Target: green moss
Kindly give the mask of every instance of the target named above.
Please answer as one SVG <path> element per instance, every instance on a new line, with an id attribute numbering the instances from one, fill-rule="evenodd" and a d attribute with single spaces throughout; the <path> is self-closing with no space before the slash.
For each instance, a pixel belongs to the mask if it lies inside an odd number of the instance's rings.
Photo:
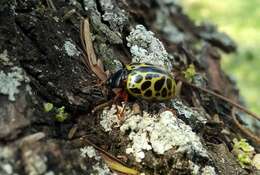
<path id="1" fill-rule="evenodd" d="M 242 139 L 239 141 L 236 139 L 233 140 L 234 144 L 233 147 L 233 151 L 236 155 L 238 161 L 240 165 L 244 168 L 248 166 L 251 166 L 252 164 L 252 157 L 254 152 L 254 148 L 249 144 L 247 143 L 245 139 Z"/>
<path id="2" fill-rule="evenodd" d="M 65 110 L 65 107 L 63 106 L 59 108 L 55 107 L 52 103 L 46 102 L 48 103 L 44 103 L 43 106 L 44 112 L 46 112 L 50 114 L 54 120 L 59 122 L 63 122 L 68 119 L 69 115 Z"/>
<path id="3" fill-rule="evenodd" d="M 68 118 L 68 114 L 69 113 L 65 112 L 65 107 L 63 106 L 57 109 L 57 114 L 55 116 L 55 120 L 59 122 L 63 122 Z"/>
<path id="4" fill-rule="evenodd" d="M 246 142 L 246 139 L 242 139 L 239 141 L 236 139 L 233 140 L 234 144 L 233 149 L 240 149 L 245 152 L 250 152 L 254 151 L 254 149 L 251 145 Z"/>
<path id="5" fill-rule="evenodd" d="M 184 78 L 189 82 L 191 82 L 193 79 L 196 73 L 195 66 L 192 64 L 190 64 L 188 68 L 184 71 L 183 70 Z"/>
<path id="6" fill-rule="evenodd" d="M 50 112 L 53 108 L 54 107 L 52 103 L 44 103 L 43 107 L 44 105 L 44 111 L 46 112 Z"/>
<path id="7" fill-rule="evenodd" d="M 243 168 L 247 166 L 247 165 L 251 165 L 252 163 L 252 161 L 248 155 L 244 153 L 239 154 L 237 155 L 237 159 L 239 163 Z"/>

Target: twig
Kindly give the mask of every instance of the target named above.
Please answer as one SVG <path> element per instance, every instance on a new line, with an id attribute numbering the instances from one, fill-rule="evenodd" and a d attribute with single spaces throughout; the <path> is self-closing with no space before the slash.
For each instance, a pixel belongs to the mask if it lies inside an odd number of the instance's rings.
<path id="1" fill-rule="evenodd" d="M 86 136 L 82 136 L 80 139 L 80 142 L 84 144 L 84 145 L 87 144 L 88 144 L 92 146 L 97 150 L 108 157 L 119 162 L 120 163 L 124 165 L 127 165 L 119 159 L 114 156 L 101 148 L 97 146 L 86 138 Z"/>
<path id="2" fill-rule="evenodd" d="M 223 100 L 227 102 L 233 106 L 248 114 L 253 118 L 258 119 L 256 120 L 260 120 L 260 116 L 259 116 L 256 114 L 250 111 L 244 107 L 227 98 L 228 97 L 225 97 L 210 90 L 200 87 L 194 85 L 184 80 L 180 79 L 177 79 L 188 85 L 196 89 L 198 89 L 214 96 L 218 97 L 218 98 Z"/>
<path id="3" fill-rule="evenodd" d="M 110 105 L 114 103 L 114 102 L 113 98 L 112 100 L 110 100 L 106 102 L 96 106 L 96 108 L 95 106 L 91 112 L 94 113 L 97 111 L 98 111 L 104 108 L 105 107 Z"/>
<path id="4" fill-rule="evenodd" d="M 105 162 L 112 171 L 118 172 L 118 174 L 122 174 L 137 175 L 141 173 L 135 169 L 127 167 L 127 165 L 122 161 L 106 151 L 101 148 L 97 146 L 86 138 L 86 136 L 84 136 L 80 138 L 80 142 L 84 144 L 85 145 L 87 144 L 92 146 L 98 151 Z"/>
<path id="5" fill-rule="evenodd" d="M 246 135 L 255 141 L 257 145 L 260 145 L 260 138 L 248 129 L 241 125 L 237 119 L 236 116 L 235 112 L 235 108 L 232 108 L 232 117 L 237 127 Z"/>
<path id="6" fill-rule="evenodd" d="M 76 126 L 75 124 L 69 131 L 68 135 L 68 139 L 72 139 L 74 136 L 78 128 L 77 124 Z"/>
<path id="7" fill-rule="evenodd" d="M 84 50 L 87 55 L 87 56 L 84 54 L 85 61 L 93 72 L 95 73 L 97 77 L 103 81 L 107 79 L 107 76 L 105 72 L 104 71 L 103 66 L 101 61 L 97 59 L 93 46 L 90 33 L 89 20 L 87 17 L 86 19 L 82 20 L 81 23 L 81 33 L 80 31 L 81 42 L 83 46 Z"/>

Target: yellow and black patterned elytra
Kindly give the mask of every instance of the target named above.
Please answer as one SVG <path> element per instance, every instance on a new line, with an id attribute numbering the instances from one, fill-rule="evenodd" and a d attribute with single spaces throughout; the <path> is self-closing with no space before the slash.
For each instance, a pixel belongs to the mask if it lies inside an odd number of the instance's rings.
<path id="1" fill-rule="evenodd" d="M 138 63 L 135 63 L 128 65 L 123 69 L 121 69 L 114 74 L 110 77 L 107 84 L 111 89 L 116 88 L 121 88 L 127 91 L 131 95 L 135 97 L 140 98 L 147 100 L 154 101 L 161 101 L 168 100 L 174 97 L 175 93 L 176 83 L 174 79 L 171 74 L 164 70 L 160 68 L 150 64 Z"/>

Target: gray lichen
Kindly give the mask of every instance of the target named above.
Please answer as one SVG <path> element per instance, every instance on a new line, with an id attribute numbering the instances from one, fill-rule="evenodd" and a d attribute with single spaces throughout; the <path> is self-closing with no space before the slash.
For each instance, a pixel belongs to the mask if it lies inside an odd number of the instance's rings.
<path id="1" fill-rule="evenodd" d="M 108 26 L 101 21 L 101 15 L 99 11 L 97 10 L 97 6 L 95 1 L 93 0 L 85 0 L 83 1 L 85 10 L 89 12 L 90 14 L 91 23 L 95 31 L 103 35 L 104 35 L 108 42 L 112 43 L 113 44 L 122 44 L 123 42 L 120 35 L 116 32 L 112 31 Z"/>
<path id="2" fill-rule="evenodd" d="M 191 128 L 182 121 L 176 118 L 173 113 L 169 111 L 164 111 L 166 112 L 161 113 L 159 117 L 153 116 L 149 116 L 148 114 L 144 114 L 144 116 L 140 116 L 136 115 L 131 117 L 126 120 L 120 128 L 121 132 L 131 131 L 128 137 L 132 141 L 132 145 L 129 145 L 128 149 L 126 150 L 128 154 L 133 153 L 136 159 L 139 163 L 143 157 L 144 150 L 148 150 L 152 149 L 155 153 L 159 154 L 163 154 L 167 151 L 171 149 L 175 146 L 179 147 L 177 151 L 184 152 L 191 154 L 197 153 L 203 157 L 207 157 L 207 152 L 203 147 L 198 136 L 193 132 Z"/>
<path id="3" fill-rule="evenodd" d="M 111 173 L 111 172 L 107 165 L 103 163 L 103 164 L 96 163 L 92 168 L 93 168 L 93 173 L 92 171 L 91 175 L 113 175 L 113 173 Z"/>
<path id="4" fill-rule="evenodd" d="M 72 57 L 73 56 L 79 56 L 80 55 L 80 51 L 76 48 L 75 44 L 73 44 L 70 40 L 66 40 L 64 44 L 64 48 L 67 54 Z"/>
<path id="5" fill-rule="evenodd" d="M 9 100 L 11 101 L 15 101 L 15 94 L 17 94 L 19 93 L 19 89 L 18 88 L 21 84 L 21 82 L 26 81 L 28 81 L 28 79 L 23 73 L 22 69 L 18 67 L 13 67 L 12 69 L 11 67 L 11 72 L 5 73 L 4 71 L 0 71 L 0 93 L 6 95 L 8 95 Z"/>
<path id="6" fill-rule="evenodd" d="M 169 60 L 169 56 L 162 43 L 155 36 L 154 38 L 154 33 L 150 31 L 147 31 L 145 27 L 142 25 L 137 25 L 130 33 L 130 35 L 126 38 L 127 42 L 127 46 L 130 47 L 130 51 L 132 55 L 132 62 L 142 62 L 149 63 L 163 67 L 170 71 L 172 67 L 170 62 Z"/>
<path id="7" fill-rule="evenodd" d="M 200 155 L 202 157 L 208 157 L 206 150 L 203 147 L 198 136 L 192 131 L 191 127 L 187 125 L 181 120 L 176 118 L 176 116 L 171 111 L 166 111 L 158 115 L 154 114 L 150 114 L 144 111 L 142 116 L 140 115 L 135 115 L 128 110 L 127 108 L 126 113 L 125 120 L 120 127 L 120 131 L 124 134 L 129 133 L 128 136 L 130 142 L 126 150 L 126 154 L 132 154 L 137 162 L 141 162 L 145 155 L 145 151 L 153 150 L 157 154 L 161 155 L 168 151 L 176 146 L 178 147 L 177 152 L 184 152 L 189 154 L 192 158 L 194 154 Z M 115 123 L 111 123 L 116 116 L 117 116 L 114 110 L 104 109 L 102 116 L 102 125 L 106 131 L 111 131 Z"/>
<path id="8" fill-rule="evenodd" d="M 0 64 L 7 65 L 11 65 L 14 63 L 10 62 L 10 58 L 9 58 L 7 50 L 5 50 L 1 53 L 0 54 Z"/>
<path id="9" fill-rule="evenodd" d="M 90 158 L 95 158 L 97 160 L 101 159 L 100 158 L 97 154 L 95 149 L 93 148 L 95 147 L 89 146 L 85 146 L 87 147 L 80 148 L 81 155 L 82 157 L 86 157 L 86 155 Z"/>
<path id="10" fill-rule="evenodd" d="M 13 169 L 11 165 L 9 164 L 2 164 L 0 169 L 4 170 L 2 171 L 4 172 L 8 175 L 9 173 L 10 175 L 13 174 Z M 0 172 L 1 172 L 1 171 L 0 170 Z"/>
<path id="11" fill-rule="evenodd" d="M 100 43 L 95 45 L 94 45 L 99 58 L 103 58 L 103 60 L 102 60 L 105 67 L 105 70 L 111 70 L 116 71 L 122 68 L 122 64 L 120 62 L 118 58 L 118 56 L 114 51 L 112 47 L 104 43 Z"/>
<path id="12" fill-rule="evenodd" d="M 47 172 L 43 175 L 54 175 L 56 174 L 52 171 L 48 171 L 50 172 Z"/>
<path id="13" fill-rule="evenodd" d="M 86 147 L 80 149 L 81 155 L 83 157 L 89 156 L 88 157 L 88 158 L 93 159 L 95 159 L 96 163 L 92 166 L 92 171 L 91 175 L 113 175 L 113 172 L 112 174 L 109 168 L 102 159 L 98 152 L 96 151 L 94 147 L 90 146 L 86 146 Z"/>
<path id="14" fill-rule="evenodd" d="M 201 175 L 217 175 L 216 171 L 215 173 L 215 168 L 211 166 L 205 166 L 202 170 L 202 171 Z"/>
<path id="15" fill-rule="evenodd" d="M 176 98 L 171 101 L 172 103 L 172 107 L 173 105 L 174 109 L 176 109 L 179 115 L 183 115 L 186 118 L 190 120 L 192 120 L 196 122 L 205 124 L 207 122 L 207 118 L 206 113 L 197 109 L 196 110 L 186 105 L 181 101 L 177 98 Z"/>
<path id="16" fill-rule="evenodd" d="M 47 157 L 43 156 L 41 156 L 30 150 L 26 150 L 28 151 L 25 153 L 26 158 L 26 162 L 25 171 L 29 174 L 35 175 L 38 174 L 42 174 L 46 172 L 47 170 L 47 164 L 46 166 L 47 161 Z"/>
<path id="17" fill-rule="evenodd" d="M 188 163 L 190 163 L 190 167 L 192 174 L 197 175 L 197 174 L 204 175 L 217 175 L 216 171 L 215 173 L 215 168 L 211 166 L 200 167 L 200 166 L 196 164 L 191 161 Z"/>
<path id="18" fill-rule="evenodd" d="M 0 159 L 10 159 L 14 156 L 14 152 L 11 148 L 6 146 L 7 147 L 2 147 L 1 145 L 0 150 L 1 154 L 0 155 Z"/>
<path id="19" fill-rule="evenodd" d="M 191 171 L 191 174 L 195 175 L 199 174 L 200 166 L 191 161 L 189 161 L 189 167 Z"/>
<path id="20" fill-rule="evenodd" d="M 103 13 L 102 17 L 104 21 L 108 21 L 111 29 L 115 31 L 121 32 L 124 26 L 128 21 L 128 17 L 126 15 L 124 10 L 122 10 L 116 6 L 116 2 L 115 5 L 114 5 L 111 0 L 100 0 L 101 7 L 104 12 L 104 15 Z"/>
<path id="21" fill-rule="evenodd" d="M 115 125 L 116 124 L 118 125 L 120 122 L 117 115 L 115 115 L 117 111 L 115 106 L 114 104 L 110 110 L 104 110 L 102 114 L 100 116 L 101 119 L 100 124 L 103 128 L 105 131 L 106 132 L 112 131 L 112 129 Z"/>
<path id="22" fill-rule="evenodd" d="M 13 149 L 7 146 L 5 147 L 0 147 L 0 174 L 4 174 L 9 175 L 9 174 L 11 175 L 16 173 L 14 173 L 14 169 L 13 165 L 15 164 L 15 158 L 14 160 L 15 154 L 15 153 Z"/>
<path id="23" fill-rule="evenodd" d="M 252 162 L 252 163 L 259 172 L 260 168 L 260 153 L 256 154 L 255 154 L 253 159 Z"/>

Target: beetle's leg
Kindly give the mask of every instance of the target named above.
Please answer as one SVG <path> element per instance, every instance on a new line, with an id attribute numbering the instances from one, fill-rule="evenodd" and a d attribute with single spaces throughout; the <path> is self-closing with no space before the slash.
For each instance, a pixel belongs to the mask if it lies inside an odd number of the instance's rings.
<path id="1" fill-rule="evenodd" d="M 117 118 L 118 116 L 119 121 L 123 121 L 124 119 L 124 114 L 126 107 L 128 103 L 126 101 L 125 103 L 122 110 L 117 113 Z"/>
<path id="2" fill-rule="evenodd" d="M 123 109 L 119 109 L 117 105 L 116 108 L 117 106 L 117 115 L 119 120 L 122 121 L 124 118 L 124 113 L 127 105 L 128 99 L 128 93 L 123 90 L 120 90 L 117 94 L 115 98 L 114 99 L 116 100 L 120 98 L 121 99 L 125 102 L 125 106 L 124 104 Z"/>

